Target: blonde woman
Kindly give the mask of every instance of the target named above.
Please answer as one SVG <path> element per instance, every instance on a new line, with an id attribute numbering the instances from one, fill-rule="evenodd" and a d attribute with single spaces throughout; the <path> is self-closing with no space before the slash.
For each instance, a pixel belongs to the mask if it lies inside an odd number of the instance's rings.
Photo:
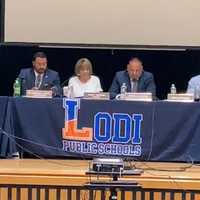
<path id="1" fill-rule="evenodd" d="M 73 97 L 75 98 L 79 97 L 83 97 L 85 92 L 101 92 L 102 90 L 101 84 L 99 79 L 97 76 L 91 75 L 93 74 L 92 65 L 89 59 L 85 58 L 80 58 L 75 65 L 75 76 L 74 76 L 69 79 L 68 88 L 68 95 L 64 95 L 67 96 Z"/>

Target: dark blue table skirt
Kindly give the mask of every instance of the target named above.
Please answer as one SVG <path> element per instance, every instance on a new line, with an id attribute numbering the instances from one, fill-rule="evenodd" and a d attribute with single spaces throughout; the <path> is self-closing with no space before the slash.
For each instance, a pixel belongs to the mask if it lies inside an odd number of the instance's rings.
<path id="1" fill-rule="evenodd" d="M 12 153 L 16 152 L 15 143 L 14 141 L 15 139 L 12 134 L 14 133 L 12 128 L 13 128 L 12 120 L 11 116 L 12 116 L 11 106 L 9 99 L 9 97 L 0 97 L 0 135 L 0 156 L 4 158 L 5 157 L 11 157 Z"/>
<path id="2" fill-rule="evenodd" d="M 128 157 L 133 160 L 154 161 L 182 161 L 187 162 L 196 161 L 200 162 L 200 103 L 149 102 L 139 102 L 111 101 L 81 100 L 78 118 L 78 127 L 94 127 L 94 116 L 99 112 L 106 112 L 111 114 L 116 113 L 125 113 L 131 115 L 134 113 L 142 114 L 143 118 L 141 129 L 141 135 L 142 141 L 140 145 L 142 150 L 140 156 Z M 16 137 L 22 138 L 16 142 L 23 147 L 27 151 L 40 155 L 48 157 L 51 156 L 76 156 L 78 159 L 88 155 L 86 153 L 75 153 L 63 151 L 62 127 L 64 129 L 65 117 L 65 113 L 62 99 L 39 99 L 17 98 L 11 98 L 10 102 L 12 106 L 12 116 L 13 124 L 11 129 Z"/>
<path id="3" fill-rule="evenodd" d="M 200 103 L 184 103 L 157 101 L 159 102 L 136 102 L 114 101 L 93 101 L 83 100 L 81 106 L 81 110 L 80 115 L 85 115 L 85 118 L 92 119 L 96 112 L 107 111 L 110 113 L 127 113 L 131 115 L 134 113 L 138 113 L 143 115 L 142 128 L 141 126 L 142 144 L 141 143 L 142 150 L 142 154 L 138 157 L 134 157 L 135 160 L 152 161 L 183 161 L 187 162 L 196 161 L 200 162 L 200 153 L 199 155 L 200 147 Z M 86 120 L 81 125 L 81 126 L 85 125 L 86 127 L 91 126 L 93 122 Z M 80 118 L 84 118 L 83 116 Z"/>
<path id="4" fill-rule="evenodd" d="M 22 98 L 12 98 L 11 100 L 13 117 L 12 115 L 13 123 L 14 136 L 15 134 L 16 138 L 17 136 L 16 141 L 18 145 L 18 150 L 26 151 L 34 154 L 46 156 L 66 156 L 67 154 L 62 149 L 62 129 L 64 126 L 64 111 L 62 105 L 62 99 L 57 98 L 53 99 L 44 99 Z"/>

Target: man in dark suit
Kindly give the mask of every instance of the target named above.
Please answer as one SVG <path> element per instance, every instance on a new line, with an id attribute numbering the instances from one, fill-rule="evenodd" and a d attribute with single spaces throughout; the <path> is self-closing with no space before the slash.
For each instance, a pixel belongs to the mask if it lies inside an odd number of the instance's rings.
<path id="1" fill-rule="evenodd" d="M 143 66 L 141 61 L 137 58 L 131 58 L 127 66 L 127 70 L 117 72 L 114 78 L 111 86 L 109 90 L 111 99 L 113 99 L 117 96 L 116 95 L 120 93 L 120 91 L 122 84 L 125 84 L 127 88 L 127 92 L 151 92 L 154 99 L 156 96 L 156 86 L 154 80 L 153 74 L 149 72 L 143 70 Z"/>
<path id="2" fill-rule="evenodd" d="M 47 59 L 46 55 L 42 52 L 37 52 L 33 57 L 33 62 L 32 60 L 33 68 L 29 68 L 21 69 L 20 73 L 18 77 L 20 79 L 21 85 L 21 95 L 25 95 L 27 89 L 50 90 L 50 88 L 53 92 L 53 96 L 61 96 L 62 92 L 60 85 L 60 81 L 59 74 L 55 71 L 51 70 L 47 68 Z"/>

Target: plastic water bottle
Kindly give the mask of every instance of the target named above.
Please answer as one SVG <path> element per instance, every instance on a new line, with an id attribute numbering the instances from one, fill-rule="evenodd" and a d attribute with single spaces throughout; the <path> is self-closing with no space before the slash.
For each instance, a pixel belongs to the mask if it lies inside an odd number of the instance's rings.
<path id="1" fill-rule="evenodd" d="M 127 90 L 126 82 L 125 84 L 124 82 L 121 86 L 120 90 L 119 99 L 124 100 L 126 96 Z"/>
<path id="2" fill-rule="evenodd" d="M 17 78 L 14 83 L 13 87 L 14 91 L 13 96 L 20 96 L 21 94 L 21 86 L 19 78 Z"/>
<path id="3" fill-rule="evenodd" d="M 123 94 L 125 94 L 127 92 L 127 88 L 126 83 L 123 83 L 120 89 L 120 93 Z"/>
<path id="4" fill-rule="evenodd" d="M 171 95 L 172 94 L 176 94 L 177 90 L 176 89 L 175 84 L 172 84 L 170 90 Z"/>

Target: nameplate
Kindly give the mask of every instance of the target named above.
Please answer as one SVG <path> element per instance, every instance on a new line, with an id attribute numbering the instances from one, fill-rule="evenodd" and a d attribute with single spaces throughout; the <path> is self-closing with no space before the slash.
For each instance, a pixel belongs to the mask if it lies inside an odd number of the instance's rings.
<path id="1" fill-rule="evenodd" d="M 194 94 L 192 93 L 187 93 L 173 94 L 169 93 L 167 96 L 167 101 L 171 101 L 182 102 L 194 102 Z"/>
<path id="2" fill-rule="evenodd" d="M 92 93 L 91 93 L 87 92 L 89 93 L 84 93 L 84 95 L 83 99 L 87 99 L 102 100 L 109 100 L 110 98 L 110 94 L 107 92 Z"/>
<path id="3" fill-rule="evenodd" d="M 26 96 L 24 97 L 39 98 L 52 98 L 53 94 L 52 96 L 52 90 L 26 90 Z"/>
<path id="4" fill-rule="evenodd" d="M 148 93 L 148 92 L 146 93 L 129 93 L 121 94 L 120 96 L 120 100 L 136 101 L 152 101 L 152 93 Z"/>

